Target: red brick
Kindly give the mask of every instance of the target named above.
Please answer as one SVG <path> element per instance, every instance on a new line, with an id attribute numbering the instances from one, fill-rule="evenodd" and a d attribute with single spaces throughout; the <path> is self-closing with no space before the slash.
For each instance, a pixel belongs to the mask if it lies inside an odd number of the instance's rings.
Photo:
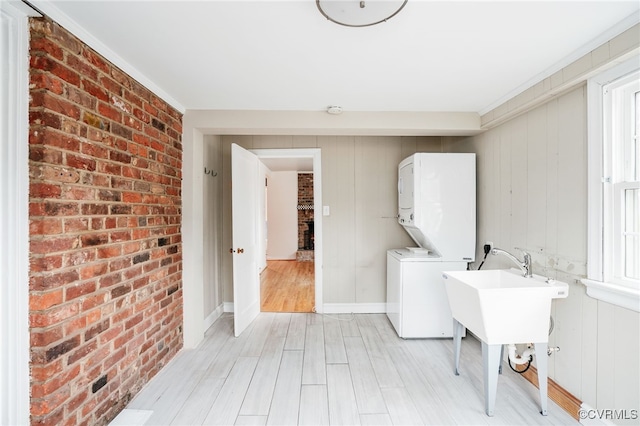
<path id="1" fill-rule="evenodd" d="M 43 381 L 47 380 L 48 378 L 52 377 L 64 370 L 63 359 L 59 359 L 44 365 L 32 364 L 30 370 L 31 380 L 36 382 Z"/>
<path id="2" fill-rule="evenodd" d="M 90 281 L 83 283 L 74 283 L 74 285 L 66 287 L 65 292 L 65 300 L 69 301 L 82 296 L 95 292 L 97 285 L 95 281 Z"/>
<path id="3" fill-rule="evenodd" d="M 103 259 L 117 257 L 121 255 L 121 246 L 117 245 L 112 245 L 110 246 L 98 248 L 97 255 L 99 259 Z"/>
<path id="4" fill-rule="evenodd" d="M 122 118 L 121 112 L 107 104 L 102 102 L 98 103 L 97 112 L 103 116 L 114 121 L 119 122 Z"/>
<path id="5" fill-rule="evenodd" d="M 61 406 L 70 396 L 70 387 L 63 387 L 63 388 L 54 393 L 46 395 L 44 398 L 39 399 L 31 398 L 31 408 L 30 412 L 32 416 L 41 416 L 52 413 L 57 408 Z M 60 413 L 61 417 L 64 413 Z"/>
<path id="6" fill-rule="evenodd" d="M 128 243 L 123 246 L 123 254 L 131 254 L 140 251 L 141 247 L 139 242 L 130 242 L 132 243 Z"/>
<path id="7" fill-rule="evenodd" d="M 148 103 L 144 103 L 143 106 L 144 111 L 149 114 L 157 117 L 158 113 L 159 112 L 157 108 Z"/>
<path id="8" fill-rule="evenodd" d="M 118 258 L 111 260 L 109 263 L 109 270 L 112 271 L 118 271 L 124 269 L 125 269 L 131 266 L 131 260 L 128 258 Z"/>
<path id="9" fill-rule="evenodd" d="M 117 284 L 121 282 L 122 280 L 120 273 L 116 272 L 118 273 L 113 273 L 108 275 L 104 275 L 100 277 L 99 282 L 100 288 L 104 288 L 112 286 Z"/>
<path id="10" fill-rule="evenodd" d="M 62 193 L 61 198 L 68 200 L 95 200 L 95 189 L 88 187 L 72 186 L 70 187 L 66 187 Z"/>
<path id="11" fill-rule="evenodd" d="M 76 152 L 79 150 L 80 142 L 74 135 L 70 135 L 47 128 L 42 131 L 42 142 L 49 147 L 57 147 L 69 151 Z"/>
<path id="12" fill-rule="evenodd" d="M 57 270 L 61 268 L 64 264 L 62 255 L 56 255 L 40 257 L 32 257 L 30 260 L 30 271 L 33 273 L 45 272 Z"/>
<path id="13" fill-rule="evenodd" d="M 83 329 L 87 326 L 88 320 L 88 315 L 81 315 L 71 319 L 69 322 L 64 323 L 63 327 L 65 335 L 71 335 L 78 334 L 78 331 Z"/>
<path id="14" fill-rule="evenodd" d="M 77 349 L 69 354 L 68 361 L 70 365 L 79 361 L 88 355 L 94 352 L 98 348 L 98 344 L 95 340 L 81 346 Z"/>
<path id="15" fill-rule="evenodd" d="M 111 71 L 111 75 L 116 82 L 120 83 L 120 85 L 128 89 L 130 89 L 132 86 L 131 78 L 118 69 L 114 67 L 113 67 Z"/>
<path id="16" fill-rule="evenodd" d="M 70 101 L 86 109 L 95 110 L 97 103 L 97 99 L 83 91 L 81 88 L 71 87 L 67 90 L 67 94 L 66 98 Z"/>
<path id="17" fill-rule="evenodd" d="M 39 347 L 45 347 L 53 343 L 61 340 L 64 335 L 62 325 L 54 328 L 48 328 L 44 330 L 32 330 L 30 337 L 30 346 L 34 348 Z"/>
<path id="18" fill-rule="evenodd" d="M 180 212 L 181 166 L 181 114 L 84 45 L 60 26 L 44 18 L 31 20 L 32 63 L 29 144 L 31 194 L 29 204 L 32 255 L 30 261 L 30 316 L 32 341 L 43 346 L 33 346 L 32 361 L 33 395 L 42 395 L 32 415 L 33 424 L 105 424 L 148 379 L 180 348 L 182 316 Z M 87 391 L 105 373 L 110 379 L 99 400 Z M 59 389 L 70 389 L 68 397 L 60 405 L 50 404 Z M 169 238 L 167 247 L 156 248 L 156 238 Z M 66 375 L 80 366 L 75 377 Z"/>
<path id="19" fill-rule="evenodd" d="M 135 167 L 123 166 L 122 169 L 122 176 L 134 179 L 139 179 L 143 178 L 141 171 Z"/>
<path id="20" fill-rule="evenodd" d="M 34 311 L 44 310 L 59 304 L 63 302 L 63 293 L 62 289 L 56 289 L 46 292 L 34 292 L 30 293 L 29 300 L 29 310 Z"/>
<path id="21" fill-rule="evenodd" d="M 99 264 L 93 264 L 86 266 L 80 268 L 80 273 L 81 279 L 86 279 L 100 276 L 105 274 L 108 270 L 107 263 L 101 263 Z"/>
<path id="22" fill-rule="evenodd" d="M 35 311 L 30 314 L 30 327 L 47 327 L 53 325 L 59 324 L 65 320 L 74 316 L 79 312 L 79 306 L 75 303 L 70 303 L 63 305 L 54 307 L 45 311 Z"/>
<path id="23" fill-rule="evenodd" d="M 29 112 L 29 121 L 32 125 L 36 125 L 41 126 L 58 129 L 61 129 L 62 125 L 62 116 L 52 112 L 44 110 L 33 110 Z"/>
<path id="24" fill-rule="evenodd" d="M 58 375 L 51 379 L 41 384 L 36 384 L 32 385 L 31 390 L 31 398 L 41 398 L 53 393 L 62 387 L 80 372 L 80 366 L 76 365 L 71 367 L 62 374 Z"/>
<path id="25" fill-rule="evenodd" d="M 145 135 L 136 133 L 134 133 L 133 137 L 133 141 L 144 146 L 150 146 L 151 144 L 151 139 Z"/>
<path id="26" fill-rule="evenodd" d="M 110 92 L 115 94 L 119 96 L 122 94 L 123 90 L 122 86 L 111 78 L 104 76 L 99 76 L 98 79 L 98 83 L 103 87 Z"/>
<path id="27" fill-rule="evenodd" d="M 64 229 L 66 233 L 71 233 L 79 231 L 84 231 L 89 229 L 88 222 L 88 218 L 68 218 L 63 221 L 64 225 Z"/>
<path id="28" fill-rule="evenodd" d="M 96 169 L 96 160 L 89 158 L 72 154 L 66 154 L 66 165 L 73 168 L 78 169 L 93 171 Z"/>
<path id="29" fill-rule="evenodd" d="M 41 105 L 45 108 L 61 114 L 76 120 L 80 118 L 80 108 L 73 103 L 54 95 L 50 94 L 50 92 L 42 92 L 42 103 Z"/>
<path id="30" fill-rule="evenodd" d="M 92 65 L 99 70 L 109 75 L 110 66 L 103 57 L 99 55 L 91 49 L 85 46 L 82 50 L 82 55 L 88 63 Z"/>
<path id="31" fill-rule="evenodd" d="M 68 402 L 65 407 L 70 414 L 75 411 L 82 406 L 85 401 L 87 400 L 88 396 L 88 391 L 81 391 Z M 69 425 L 81 426 L 74 417 L 70 417 L 70 421 Z"/>
<path id="32" fill-rule="evenodd" d="M 100 345 L 104 345 L 119 336 L 124 330 L 124 326 L 121 324 L 119 325 L 113 325 L 107 330 L 99 336 L 99 340 L 98 340 Z"/>
<path id="33" fill-rule="evenodd" d="M 80 153 L 99 159 L 108 157 L 108 150 L 103 146 L 93 143 L 81 143 L 80 148 Z"/>
<path id="34" fill-rule="evenodd" d="M 58 218 L 48 218 L 43 218 L 34 219 L 30 220 L 29 229 L 30 235 L 50 235 L 59 234 L 63 232 L 62 224 L 62 220 Z"/>
<path id="35" fill-rule="evenodd" d="M 97 80 L 98 72 L 96 69 L 79 57 L 74 55 L 67 55 L 66 60 L 67 65 L 72 69 L 80 74 L 89 78 L 93 80 Z"/>
<path id="36" fill-rule="evenodd" d="M 50 163 L 57 164 L 61 164 L 63 160 L 63 154 L 60 150 L 52 149 L 48 147 L 36 145 L 30 145 L 29 150 L 29 159 L 34 162 Z"/>
<path id="37" fill-rule="evenodd" d="M 40 52 L 45 53 L 53 57 L 58 60 L 63 60 L 63 50 L 58 44 L 51 40 L 42 36 L 37 38 L 32 38 L 30 45 L 31 54 L 34 55 L 35 52 Z"/>
<path id="38" fill-rule="evenodd" d="M 142 200 L 142 194 L 141 194 L 137 192 L 125 192 L 121 195 L 123 195 L 123 202 L 134 203 L 140 203 Z"/>
<path id="39" fill-rule="evenodd" d="M 31 240 L 30 247 L 30 252 L 33 254 L 49 254 L 55 252 L 65 251 L 77 247 L 78 241 L 76 237 L 50 237 L 44 240 Z"/>

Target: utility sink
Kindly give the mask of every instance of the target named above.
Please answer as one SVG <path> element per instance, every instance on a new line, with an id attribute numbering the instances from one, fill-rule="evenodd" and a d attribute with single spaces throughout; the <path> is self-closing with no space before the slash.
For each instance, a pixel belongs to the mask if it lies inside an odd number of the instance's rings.
<path id="1" fill-rule="evenodd" d="M 551 307 L 551 299 L 568 297 L 568 283 L 548 279 L 534 274 L 531 278 L 524 278 L 518 269 L 505 270 L 455 271 L 442 273 L 453 317 L 486 343 L 493 344 L 544 342 L 548 341 L 549 322 Z"/>
<path id="2" fill-rule="evenodd" d="M 569 289 L 567 283 L 553 280 L 537 275 L 527 278 L 523 276 L 519 270 L 506 270 L 460 271 L 442 272 L 453 318 L 454 350 L 454 373 L 459 376 L 459 365 L 462 334 L 465 327 L 481 340 L 482 348 L 485 401 L 485 411 L 488 416 L 493 416 L 497 388 L 498 376 L 502 371 L 501 365 L 503 354 L 503 344 L 534 343 L 540 395 L 541 414 L 547 415 L 547 348 L 551 307 L 552 299 L 567 298 Z"/>

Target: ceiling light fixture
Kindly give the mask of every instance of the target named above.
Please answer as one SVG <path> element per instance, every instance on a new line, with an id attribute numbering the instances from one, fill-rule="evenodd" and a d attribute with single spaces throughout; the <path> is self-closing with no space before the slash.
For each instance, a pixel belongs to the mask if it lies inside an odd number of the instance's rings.
<path id="1" fill-rule="evenodd" d="M 404 7 L 408 0 L 316 0 L 317 9 L 329 20 L 340 25 L 351 27 L 363 27 L 375 25 L 384 22 L 396 15 Z"/>

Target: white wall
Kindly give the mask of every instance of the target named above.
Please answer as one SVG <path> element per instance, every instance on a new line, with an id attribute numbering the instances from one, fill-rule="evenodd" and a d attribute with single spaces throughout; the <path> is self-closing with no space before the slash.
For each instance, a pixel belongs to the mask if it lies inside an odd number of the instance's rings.
<path id="1" fill-rule="evenodd" d="M 330 207 L 331 215 L 323 217 L 323 304 L 383 306 L 386 301 L 386 249 L 412 245 L 411 239 L 397 223 L 397 166 L 401 160 L 416 152 L 440 152 L 442 144 L 439 137 L 280 136 L 222 136 L 222 152 L 229 152 L 232 141 L 248 149 L 287 148 L 320 148 L 322 153 L 322 203 Z M 225 173 L 223 200 L 224 205 L 223 232 L 225 240 L 230 238 L 230 195 L 229 185 L 230 173 Z M 224 300 L 232 301 L 232 286 L 230 278 L 224 278 Z M 231 264 L 225 257 L 222 267 L 224 277 L 230 276 Z M 230 167 L 230 155 L 224 154 L 223 171 Z"/>
<path id="2" fill-rule="evenodd" d="M 283 171 L 279 172 L 270 172 L 267 190 L 267 227 L 268 231 L 267 260 L 295 260 L 298 247 L 297 205 L 298 197 L 298 173 L 294 171 Z"/>
<path id="3" fill-rule="evenodd" d="M 640 405 L 640 314 L 588 297 L 580 279 L 586 276 L 587 248 L 587 154 L 586 88 L 583 84 L 578 88 L 478 136 L 445 142 L 445 150 L 476 153 L 478 164 L 478 247 L 485 241 L 492 241 L 498 247 L 511 251 L 518 246 L 532 253 L 533 273 L 552 277 L 570 284 L 569 298 L 554 300 L 552 311 L 556 327 L 550 338 L 550 345 L 557 345 L 562 349 L 549 358 L 549 377 L 578 398 L 597 409 L 637 409 Z M 506 258 L 489 256 L 483 268 L 492 269 L 511 266 Z"/>

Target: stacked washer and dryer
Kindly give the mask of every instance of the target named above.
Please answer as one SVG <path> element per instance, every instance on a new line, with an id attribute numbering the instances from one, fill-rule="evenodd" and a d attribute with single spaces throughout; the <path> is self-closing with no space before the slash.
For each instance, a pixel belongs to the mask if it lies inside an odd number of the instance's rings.
<path id="1" fill-rule="evenodd" d="M 409 234 L 417 246 L 388 250 L 387 255 L 387 316 L 401 338 L 436 338 L 453 337 L 453 321 L 442 277 L 442 271 L 466 270 L 469 262 L 475 261 L 476 229 L 476 179 L 475 154 L 449 153 L 417 153 L 400 162 L 398 172 L 398 222 Z"/>

